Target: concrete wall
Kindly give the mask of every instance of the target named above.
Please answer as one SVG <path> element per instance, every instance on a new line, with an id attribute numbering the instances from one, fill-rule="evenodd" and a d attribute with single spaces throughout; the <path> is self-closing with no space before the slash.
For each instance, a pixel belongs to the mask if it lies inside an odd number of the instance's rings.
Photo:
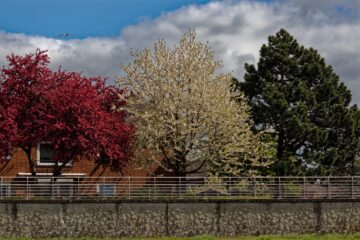
<path id="1" fill-rule="evenodd" d="M 128 202 L 55 202 L 50 203 L 42 202 L 0 202 L 0 237 L 14 237 L 18 236 L 37 237 L 67 237 L 72 236 L 76 237 L 83 236 L 113 237 L 122 236 L 163 236 L 168 235 L 181 236 L 206 235 L 229 236 L 267 234 L 327 233 L 351 233 L 360 232 L 360 201 L 333 201 L 331 202 L 220 202 L 188 202 L 154 203 L 146 202 L 142 203 Z"/>

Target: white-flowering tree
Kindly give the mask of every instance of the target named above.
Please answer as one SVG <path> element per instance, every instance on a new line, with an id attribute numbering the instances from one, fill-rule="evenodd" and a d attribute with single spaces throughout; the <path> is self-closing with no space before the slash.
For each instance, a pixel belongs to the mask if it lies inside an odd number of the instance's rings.
<path id="1" fill-rule="evenodd" d="M 195 31 L 189 31 L 181 37 L 179 44 L 173 48 L 169 48 L 164 40 L 159 40 L 154 46 L 153 50 L 146 49 L 140 52 L 131 51 L 134 61 L 128 65 L 122 66 L 122 70 L 126 73 L 125 77 L 119 77 L 119 83 L 128 87 L 129 93 L 127 108 L 136 127 L 136 157 L 144 167 L 155 162 L 168 171 L 177 176 L 185 176 L 186 174 L 204 171 L 208 171 L 217 175 L 254 175 L 258 167 L 265 166 L 270 162 L 267 153 L 268 148 L 260 140 L 260 135 L 254 134 L 251 130 L 250 110 L 243 94 L 238 91 L 235 96 L 231 88 L 231 74 L 216 74 L 216 70 L 221 67 L 221 63 L 214 60 L 214 53 L 208 45 L 197 41 Z"/>

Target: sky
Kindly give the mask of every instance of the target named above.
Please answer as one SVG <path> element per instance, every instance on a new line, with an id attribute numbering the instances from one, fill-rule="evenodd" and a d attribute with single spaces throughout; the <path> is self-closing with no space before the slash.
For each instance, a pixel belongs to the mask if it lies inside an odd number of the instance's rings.
<path id="1" fill-rule="evenodd" d="M 353 95 L 353 102 L 360 105 L 360 0 L 228 0 L 222 1 L 204 0 L 42 0 L 0 0 L 0 66 L 6 65 L 6 54 L 24 54 L 33 52 L 38 48 L 48 51 L 52 68 L 56 69 L 60 66 L 71 71 L 80 71 L 89 76 L 107 76 L 110 82 L 114 82 L 117 76 L 122 75 L 119 65 L 129 63 L 132 59 L 129 54 L 130 49 L 140 50 L 152 47 L 154 42 L 160 38 L 165 39 L 171 46 L 175 45 L 182 34 L 190 29 L 196 29 L 198 40 L 207 41 L 216 53 L 216 58 L 223 61 L 223 72 L 232 72 L 237 79 L 243 80 L 245 62 L 254 64 L 258 61 L 260 46 L 267 42 L 268 35 L 273 35 L 281 28 L 286 28 L 303 46 L 316 48 L 325 59 L 327 64 L 332 65 L 335 71 L 351 90 Z M 64 33 L 69 33 L 68 37 L 59 36 Z"/>

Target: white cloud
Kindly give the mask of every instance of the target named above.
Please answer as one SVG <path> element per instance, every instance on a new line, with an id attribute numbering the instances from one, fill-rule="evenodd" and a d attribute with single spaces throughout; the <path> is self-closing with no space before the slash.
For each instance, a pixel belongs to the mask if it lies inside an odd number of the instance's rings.
<path id="1" fill-rule="evenodd" d="M 213 2 L 203 5 L 191 5 L 162 15 L 156 19 L 144 21 L 124 29 L 118 38 L 89 38 L 81 40 L 60 40 L 36 36 L 29 36 L 21 34 L 0 33 L 0 64 L 5 64 L 5 55 L 11 53 L 21 54 L 32 52 L 37 48 L 49 49 L 49 54 L 52 60 L 52 66 L 62 65 L 66 69 L 84 72 L 89 75 L 102 75 L 114 80 L 114 75 L 120 75 L 119 64 L 125 64 L 131 60 L 128 52 L 130 48 L 141 49 L 152 46 L 153 42 L 160 38 L 164 38 L 172 45 L 176 43 L 181 34 L 192 28 L 197 29 L 199 40 L 208 41 L 215 51 L 217 58 L 222 59 L 224 63 L 224 71 L 233 71 L 235 76 L 241 79 L 244 72 L 243 67 L 245 62 L 253 63 L 257 62 L 260 46 L 267 41 L 268 36 L 274 34 L 281 28 L 285 28 L 297 38 L 299 42 L 307 47 L 311 46 L 318 50 L 325 58 L 328 64 L 332 65 L 341 78 L 353 92 L 353 99 L 355 103 L 360 103 L 360 34 L 360 20 L 359 12 L 356 8 L 358 1 L 347 0 L 343 1 L 338 0 L 324 1 L 315 1 L 320 3 L 310 4 L 314 1 L 289 1 L 285 0 L 271 3 L 248 1 L 235 1 Z M 338 9 L 349 11 L 356 9 L 350 14 L 343 14 L 336 11 Z"/>
<path id="2" fill-rule="evenodd" d="M 64 69 L 75 71 L 82 71 L 84 74 L 94 76 L 100 75 L 107 76 L 112 79 L 119 71 L 119 66 L 121 62 L 128 61 L 128 50 L 125 43 L 119 38 L 87 38 L 83 40 L 67 40 L 67 41 L 43 37 L 41 36 L 29 36 L 22 34 L 2 33 L 0 33 L 0 65 L 6 65 L 5 56 L 10 53 L 19 54 L 24 54 L 33 52 L 38 48 L 42 50 L 48 50 L 48 53 L 51 58 L 51 65 L 54 69 L 60 66 Z"/>

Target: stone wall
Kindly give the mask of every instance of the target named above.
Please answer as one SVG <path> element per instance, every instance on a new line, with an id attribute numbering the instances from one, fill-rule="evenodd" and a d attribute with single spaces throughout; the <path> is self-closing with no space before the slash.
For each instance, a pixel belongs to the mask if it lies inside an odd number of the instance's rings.
<path id="1" fill-rule="evenodd" d="M 330 233 L 351 233 L 360 232 L 360 201 L 289 202 L 161 202 L 157 203 L 145 202 L 21 202 L 0 202 L 0 237 L 14 237 L 18 236 L 33 237 L 67 237 L 72 236 L 76 237 L 85 236 L 112 237 L 135 236 L 164 236 L 168 235 L 177 236 L 209 235 L 226 236 L 270 234 Z"/>

